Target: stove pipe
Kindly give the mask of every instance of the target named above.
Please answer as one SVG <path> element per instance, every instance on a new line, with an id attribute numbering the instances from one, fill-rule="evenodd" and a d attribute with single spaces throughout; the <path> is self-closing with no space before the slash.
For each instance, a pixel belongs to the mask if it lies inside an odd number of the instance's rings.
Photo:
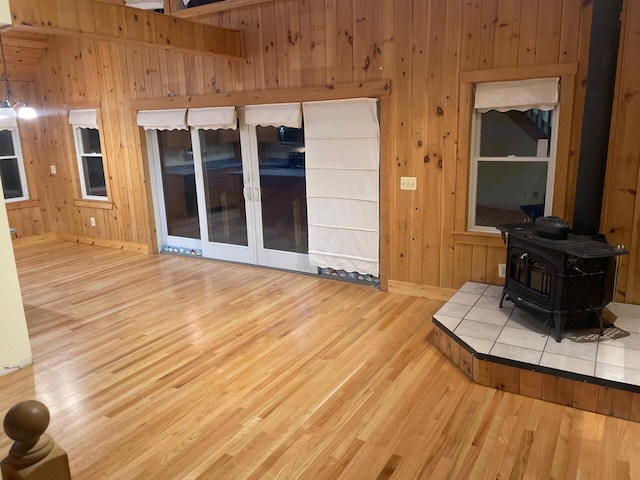
<path id="1" fill-rule="evenodd" d="M 587 76 L 585 102 L 580 147 L 580 157 L 578 166 L 573 223 L 573 230 L 575 234 L 594 235 L 599 232 L 610 129 L 620 33 L 620 20 L 623 0 L 594 0 L 589 50 L 589 62 Z"/>

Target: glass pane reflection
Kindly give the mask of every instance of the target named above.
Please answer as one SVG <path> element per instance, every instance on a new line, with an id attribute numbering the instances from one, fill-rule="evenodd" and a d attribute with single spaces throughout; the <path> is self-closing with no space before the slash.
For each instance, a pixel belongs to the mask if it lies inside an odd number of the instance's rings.
<path id="1" fill-rule="evenodd" d="M 304 139 L 303 129 L 264 127 L 257 126 L 256 130 L 258 145 L 264 248 L 299 253 L 308 253 L 308 248 Z"/>
<path id="2" fill-rule="evenodd" d="M 522 162 L 516 161 L 479 161 L 476 204 L 476 225 L 494 227 L 501 224 L 527 222 L 533 221 L 544 214 L 548 163 L 543 161 Z"/>
<path id="3" fill-rule="evenodd" d="M 157 131 L 158 138 L 167 226 L 169 235 L 196 239 L 200 239 L 200 232 L 196 191 L 194 162 L 192 149 L 190 132 L 186 130 L 176 130 L 174 131 Z"/>
<path id="4" fill-rule="evenodd" d="M 245 203 L 243 193 L 243 179 L 242 162 L 239 130 L 200 130 L 200 139 L 204 178 L 204 186 L 207 208 L 208 230 L 209 241 L 214 242 L 247 246 L 248 242 Z"/>
<path id="5" fill-rule="evenodd" d="M 550 153 L 550 147 L 552 112 L 535 109 L 522 112 L 513 110 L 505 112 L 501 112 L 493 110 L 481 114 L 480 157 L 505 157 L 511 155 L 523 157 L 548 157 Z"/>

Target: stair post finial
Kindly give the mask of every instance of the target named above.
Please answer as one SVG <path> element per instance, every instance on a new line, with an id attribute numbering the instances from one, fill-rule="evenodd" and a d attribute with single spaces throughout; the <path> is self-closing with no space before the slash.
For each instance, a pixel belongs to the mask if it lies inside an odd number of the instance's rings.
<path id="1" fill-rule="evenodd" d="M 8 455 L 0 464 L 0 470 L 6 480 L 71 480 L 67 455 L 45 431 L 49 424 L 50 416 L 48 408 L 42 403 L 36 400 L 27 400 L 16 404 L 10 408 L 5 416 L 3 425 L 6 435 L 15 442 L 11 448 Z"/>

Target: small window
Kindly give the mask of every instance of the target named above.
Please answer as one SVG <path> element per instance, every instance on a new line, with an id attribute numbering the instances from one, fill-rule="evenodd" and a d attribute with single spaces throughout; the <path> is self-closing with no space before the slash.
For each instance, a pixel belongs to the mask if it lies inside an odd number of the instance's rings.
<path id="1" fill-rule="evenodd" d="M 477 100 L 473 118 L 471 150 L 469 213 L 469 230 L 494 232 L 497 225 L 512 223 L 533 222 L 538 217 L 551 214 L 555 160 L 558 108 L 556 99 L 545 98 L 544 105 L 515 105 L 511 108 L 508 101 L 499 98 L 495 109 L 487 105 L 484 96 L 482 108 L 478 107 Z M 511 87 L 521 82 L 503 82 Z M 510 92 L 508 88 L 499 88 L 501 92 Z"/>
<path id="2" fill-rule="evenodd" d="M 27 200 L 29 199 L 25 172 L 20 143 L 19 135 L 17 129 L 0 130 L 0 176 L 4 193 L 4 198 L 6 202 L 11 202 Z"/>
<path id="3" fill-rule="evenodd" d="M 75 110 L 70 113 L 70 122 L 73 128 L 82 194 L 82 198 L 92 200 L 107 200 L 108 198 L 104 165 L 99 131 L 97 123 L 96 110 Z"/>

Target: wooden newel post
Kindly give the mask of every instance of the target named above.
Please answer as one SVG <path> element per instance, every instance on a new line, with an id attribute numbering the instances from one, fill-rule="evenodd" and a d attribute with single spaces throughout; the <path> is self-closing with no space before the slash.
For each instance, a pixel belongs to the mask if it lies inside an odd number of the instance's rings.
<path id="1" fill-rule="evenodd" d="M 35 400 L 27 400 L 19 403 L 10 408 L 5 417 L 3 426 L 6 434 L 15 442 L 11 448 L 9 454 L 0 464 L 0 469 L 5 480 L 71 480 L 67 454 L 45 431 L 49 424 L 50 416 L 48 408 L 40 402 Z"/>

